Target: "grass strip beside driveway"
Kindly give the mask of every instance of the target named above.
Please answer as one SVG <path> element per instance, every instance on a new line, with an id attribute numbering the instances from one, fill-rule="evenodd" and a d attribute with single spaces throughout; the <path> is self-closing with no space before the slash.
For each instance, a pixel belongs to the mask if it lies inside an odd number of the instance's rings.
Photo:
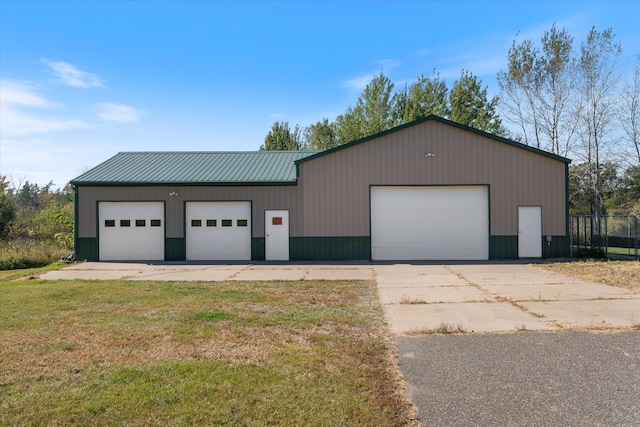
<path id="1" fill-rule="evenodd" d="M 573 260 L 575 261 L 546 263 L 534 264 L 539 268 L 588 281 L 596 283 L 601 283 L 622 288 L 628 289 L 636 293 L 640 293 L 640 262 L 636 261 L 587 260 Z"/>
<path id="2" fill-rule="evenodd" d="M 392 426 L 414 425 L 414 411 L 402 391 L 402 384 L 393 360 L 393 343 L 389 339 L 373 281 L 236 282 L 24 281 L 0 282 L 0 425 L 30 424 L 131 425 L 223 425 L 246 426 L 281 425 L 369 425 Z"/>

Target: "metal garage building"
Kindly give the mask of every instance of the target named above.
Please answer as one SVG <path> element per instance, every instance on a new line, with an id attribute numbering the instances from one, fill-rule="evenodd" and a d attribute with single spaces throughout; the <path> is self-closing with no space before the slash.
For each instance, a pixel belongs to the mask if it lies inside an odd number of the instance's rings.
<path id="1" fill-rule="evenodd" d="M 481 260 L 503 258 L 561 257 L 568 254 L 568 159 L 432 116 L 327 151 L 267 152 L 122 152 L 71 181 L 76 190 L 76 255 L 81 260 L 304 260 Z"/>

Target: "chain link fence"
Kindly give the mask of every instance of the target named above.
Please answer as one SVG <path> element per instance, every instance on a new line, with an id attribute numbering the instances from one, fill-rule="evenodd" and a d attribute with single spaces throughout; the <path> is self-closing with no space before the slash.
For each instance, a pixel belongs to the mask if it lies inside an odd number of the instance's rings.
<path id="1" fill-rule="evenodd" d="M 570 215 L 570 251 L 572 257 L 605 257 L 615 259 L 631 259 L 640 260 L 640 217 L 633 215 Z"/>

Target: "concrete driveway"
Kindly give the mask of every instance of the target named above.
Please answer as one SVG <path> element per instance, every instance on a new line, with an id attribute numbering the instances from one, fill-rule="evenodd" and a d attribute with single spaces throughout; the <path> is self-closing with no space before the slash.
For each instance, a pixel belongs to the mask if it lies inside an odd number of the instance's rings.
<path id="1" fill-rule="evenodd" d="M 473 264 L 414 265 L 380 265 L 374 267 L 382 304 L 394 334 L 429 333 L 439 329 L 460 330 L 471 332 L 539 331 L 584 328 L 622 328 L 640 324 L 640 295 L 627 290 L 607 285 L 587 282 L 543 270 L 532 265 L 517 263 L 488 262 Z"/>
<path id="2" fill-rule="evenodd" d="M 515 262 L 449 263 L 445 264 L 427 263 L 398 264 L 361 262 L 317 263 L 196 264 L 176 263 L 145 264 L 141 263 L 102 263 L 86 262 L 43 274 L 41 279 L 180 280 L 197 281 L 258 280 L 375 280 L 391 332 L 396 335 L 429 333 L 439 330 L 459 330 L 469 332 L 543 331 L 582 328 L 623 328 L 640 324 L 640 294 L 603 284 L 591 283 L 542 270 L 531 265 Z"/>

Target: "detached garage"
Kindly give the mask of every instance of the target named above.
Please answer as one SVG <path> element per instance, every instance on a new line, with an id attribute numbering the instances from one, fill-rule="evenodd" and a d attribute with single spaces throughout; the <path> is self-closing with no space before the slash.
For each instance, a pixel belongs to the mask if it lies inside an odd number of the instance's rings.
<path id="1" fill-rule="evenodd" d="M 79 259 L 110 261 L 117 260 L 216 261 L 247 260 L 472 260 L 561 257 L 568 254 L 568 159 L 492 135 L 435 116 L 431 116 L 327 151 L 251 152 L 122 152 L 71 181 L 76 195 L 76 254 Z"/>

